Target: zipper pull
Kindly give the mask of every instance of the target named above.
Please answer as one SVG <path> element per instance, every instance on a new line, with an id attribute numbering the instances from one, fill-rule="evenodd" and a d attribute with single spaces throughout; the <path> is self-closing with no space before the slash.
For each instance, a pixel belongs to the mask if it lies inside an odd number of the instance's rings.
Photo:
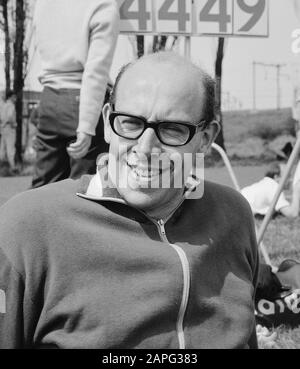
<path id="1" fill-rule="evenodd" d="M 162 235 L 164 235 L 165 237 L 166 234 L 164 222 L 163 220 L 159 220 L 158 223 L 159 224 Z"/>

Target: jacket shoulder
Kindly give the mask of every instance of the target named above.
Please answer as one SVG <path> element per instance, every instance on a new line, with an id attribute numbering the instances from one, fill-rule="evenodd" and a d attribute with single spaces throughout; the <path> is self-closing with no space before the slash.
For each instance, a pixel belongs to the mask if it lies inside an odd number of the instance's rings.
<path id="1" fill-rule="evenodd" d="M 4 253 L 11 254 L 17 251 L 23 253 L 29 252 L 28 248 L 40 249 L 39 240 L 49 227 L 49 221 L 54 217 L 58 218 L 63 215 L 65 204 L 72 201 L 76 198 L 76 189 L 78 185 L 77 181 L 67 180 L 58 183 L 45 186 L 38 189 L 29 190 L 17 195 L 0 207 L 0 247 Z"/>
<path id="2" fill-rule="evenodd" d="M 204 199 L 213 203 L 221 209 L 224 209 L 224 211 L 228 211 L 228 210 L 233 208 L 237 211 L 241 211 L 245 214 L 247 214 L 252 217 L 252 212 L 249 204 L 242 194 L 241 194 L 236 190 L 228 186 L 223 185 L 212 182 L 206 181 L 204 187 Z"/>

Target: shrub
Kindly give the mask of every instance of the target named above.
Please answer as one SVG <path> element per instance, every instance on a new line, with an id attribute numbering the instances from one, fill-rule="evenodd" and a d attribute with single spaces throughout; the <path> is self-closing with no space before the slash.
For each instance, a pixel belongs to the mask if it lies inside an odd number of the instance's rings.
<path id="1" fill-rule="evenodd" d="M 276 125 L 269 122 L 267 123 L 256 123 L 254 127 L 249 131 L 249 135 L 254 137 L 258 137 L 264 140 L 269 141 L 273 140 L 277 137 L 283 135 L 289 134 L 290 135 L 295 135 L 294 124 L 294 120 L 291 118 L 287 118 L 286 120 L 281 122 L 282 123 Z"/>

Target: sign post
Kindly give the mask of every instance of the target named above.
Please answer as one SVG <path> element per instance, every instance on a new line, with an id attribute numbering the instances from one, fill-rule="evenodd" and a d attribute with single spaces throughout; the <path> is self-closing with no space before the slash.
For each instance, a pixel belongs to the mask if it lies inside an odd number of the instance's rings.
<path id="1" fill-rule="evenodd" d="M 190 36 L 186 36 L 185 38 L 184 51 L 185 57 L 190 59 L 191 57 L 191 38 Z"/>

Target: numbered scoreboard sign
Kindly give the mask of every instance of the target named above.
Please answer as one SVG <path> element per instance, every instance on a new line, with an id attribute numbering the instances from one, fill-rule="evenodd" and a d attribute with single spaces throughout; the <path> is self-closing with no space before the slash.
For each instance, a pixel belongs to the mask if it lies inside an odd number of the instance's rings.
<path id="1" fill-rule="evenodd" d="M 268 4 L 269 0 L 118 0 L 120 11 L 120 27 L 121 33 L 128 33 L 145 34 L 149 33 L 158 34 L 180 34 L 188 36 L 205 35 L 245 36 L 256 37 L 260 36 L 267 37 L 269 29 L 268 18 L 269 11 Z"/>
<path id="2" fill-rule="evenodd" d="M 156 0 L 156 12 L 155 16 L 156 20 L 156 29 L 158 33 L 167 34 L 169 33 L 174 34 L 192 34 L 192 0 Z"/>
<path id="3" fill-rule="evenodd" d="M 121 32 L 126 33 L 149 33 L 154 32 L 153 26 L 152 5 L 152 0 L 118 0 L 119 5 L 120 17 L 120 28 Z"/>

